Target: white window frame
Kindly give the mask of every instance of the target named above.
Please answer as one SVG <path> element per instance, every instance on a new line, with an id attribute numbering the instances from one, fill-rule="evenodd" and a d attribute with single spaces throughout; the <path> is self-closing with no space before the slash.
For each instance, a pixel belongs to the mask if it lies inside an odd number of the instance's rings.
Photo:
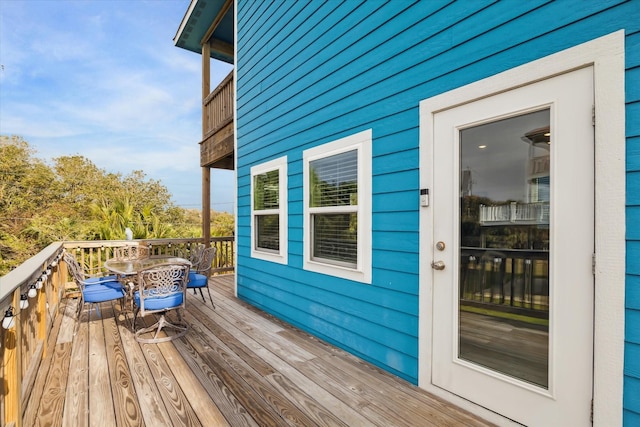
<path id="1" fill-rule="evenodd" d="M 251 257 L 259 259 L 284 264 L 288 264 L 288 227 L 287 168 L 287 157 L 285 156 L 251 167 Z M 278 182 L 279 200 L 279 209 L 268 209 L 262 210 L 257 215 L 254 205 L 254 177 L 277 169 L 279 177 Z M 256 217 L 262 215 L 272 215 L 279 214 L 279 251 L 270 251 L 257 248 L 256 241 L 257 236 L 256 223 Z"/>
<path id="2" fill-rule="evenodd" d="M 303 204 L 304 208 L 303 231 L 303 268 L 306 270 L 369 284 L 371 283 L 372 235 L 372 206 L 371 202 L 372 192 L 372 129 L 364 131 L 303 151 Z M 317 210 L 309 207 L 310 198 L 309 194 L 310 162 L 357 149 L 358 173 L 357 179 L 358 191 L 357 197 L 358 203 L 356 210 L 358 216 L 357 243 L 357 262 L 356 267 L 342 266 L 311 259 L 312 249 L 312 236 L 311 215 Z"/>

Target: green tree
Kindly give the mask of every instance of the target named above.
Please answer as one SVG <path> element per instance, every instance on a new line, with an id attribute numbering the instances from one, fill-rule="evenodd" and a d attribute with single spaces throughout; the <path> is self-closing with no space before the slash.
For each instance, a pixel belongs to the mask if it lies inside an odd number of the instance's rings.
<path id="1" fill-rule="evenodd" d="M 134 171 L 126 175 L 109 173 L 99 168 L 88 159 L 79 155 L 58 157 L 52 160 L 51 166 L 35 157 L 35 152 L 24 139 L 18 136 L 0 136 L 0 275 L 32 256 L 53 241 L 125 239 L 125 227 L 131 227 L 135 238 L 201 237 L 201 213 L 196 210 L 186 210 L 174 205 L 169 190 L 156 180 L 147 179 L 143 171 Z M 229 214 L 212 212 L 212 236 L 233 235 L 233 217 Z"/>

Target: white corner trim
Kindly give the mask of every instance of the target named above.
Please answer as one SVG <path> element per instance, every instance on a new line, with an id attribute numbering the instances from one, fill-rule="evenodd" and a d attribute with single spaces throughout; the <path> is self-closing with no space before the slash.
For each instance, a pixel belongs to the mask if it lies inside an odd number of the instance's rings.
<path id="1" fill-rule="evenodd" d="M 595 248 L 596 253 L 594 335 L 594 426 L 622 426 L 623 412 L 623 392 L 625 297 L 625 101 L 624 80 L 624 29 L 422 101 L 420 105 L 420 165 L 427 165 L 433 156 L 428 148 L 433 146 L 434 115 L 439 112 L 590 65 L 594 66 L 595 114 Z M 420 259 L 419 386 L 495 422 L 506 423 L 507 420 L 431 384 L 431 354 L 433 320 L 431 316 L 433 300 L 428 261 L 433 258 L 433 250 L 427 240 L 433 226 L 429 209 L 420 212 Z M 420 188 L 429 188 L 433 180 L 432 170 L 420 167 Z"/>

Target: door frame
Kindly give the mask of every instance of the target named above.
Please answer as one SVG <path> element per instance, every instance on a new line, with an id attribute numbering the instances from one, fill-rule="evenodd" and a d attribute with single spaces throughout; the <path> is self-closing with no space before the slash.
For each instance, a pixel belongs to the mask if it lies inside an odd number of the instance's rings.
<path id="1" fill-rule="evenodd" d="M 433 161 L 433 143 L 435 113 L 587 66 L 594 66 L 595 135 L 595 259 L 594 330 L 593 417 L 594 425 L 622 425 L 623 400 L 625 263 L 625 135 L 624 57 L 624 29 L 610 34 L 425 100 L 420 102 L 420 188 L 431 190 L 431 200 L 437 199 L 436 189 L 432 189 L 433 171 L 428 167 Z M 499 424 L 506 424 L 510 420 L 431 384 L 433 324 L 433 271 L 430 265 L 435 256 L 432 242 L 433 218 L 431 206 L 422 206 L 420 210 L 420 225 L 419 368 L 419 386 L 462 407 Z"/>

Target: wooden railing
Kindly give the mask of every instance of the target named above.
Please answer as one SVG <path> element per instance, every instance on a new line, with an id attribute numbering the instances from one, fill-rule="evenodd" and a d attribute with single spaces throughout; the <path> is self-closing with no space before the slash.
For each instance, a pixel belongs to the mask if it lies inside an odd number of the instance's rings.
<path id="1" fill-rule="evenodd" d="M 58 304 L 63 295 L 64 285 L 67 279 L 67 270 L 60 258 L 63 250 L 61 243 L 53 243 L 42 251 L 4 276 L 0 278 L 0 313 L 3 323 L 0 329 L 2 364 L 2 382 L 0 406 L 0 425 L 14 425 L 20 427 L 23 409 L 33 387 L 40 362 L 47 354 L 48 345 L 47 338 L 58 313 Z"/>
<path id="2" fill-rule="evenodd" d="M 59 302 L 65 295 L 66 286 L 69 278 L 67 269 L 62 257 L 63 251 L 69 251 L 79 260 L 87 271 L 96 273 L 103 270 L 105 261 L 113 257 L 114 248 L 132 244 L 150 246 L 152 255 L 166 254 L 188 256 L 190 250 L 203 241 L 200 237 L 189 239 L 165 239 L 122 241 L 81 241 L 53 243 L 6 275 L 0 278 L 0 316 L 4 324 L 0 328 L 0 355 L 2 362 L 0 369 L 0 426 L 21 426 L 24 408 L 32 393 L 37 372 L 43 359 L 52 348 L 47 339 L 56 318 L 60 315 Z M 223 274 L 235 271 L 234 237 L 213 237 L 210 244 L 218 249 L 213 265 L 212 274 Z"/>
<path id="3" fill-rule="evenodd" d="M 234 88 L 233 72 L 231 72 L 218 86 L 215 90 L 208 95 L 203 101 L 203 138 L 201 144 L 201 166 L 212 166 L 225 169 L 233 169 L 233 124 L 234 110 L 233 106 Z"/>
<path id="4" fill-rule="evenodd" d="M 550 214 L 549 202 L 520 203 L 514 202 L 509 203 L 511 204 L 491 206 L 480 205 L 479 216 L 479 221 L 481 225 L 498 225 L 517 224 L 521 225 L 538 224 L 549 225 L 549 212 Z"/>
<path id="5" fill-rule="evenodd" d="M 233 73 L 231 73 L 203 100 L 204 116 L 205 121 L 203 128 L 205 136 L 214 133 L 233 120 L 233 104 L 234 86 Z"/>
<path id="6" fill-rule="evenodd" d="M 114 249 L 126 244 L 143 245 L 151 248 L 150 255 L 170 255 L 188 257 L 191 248 L 202 242 L 201 238 L 165 239 L 122 241 L 77 241 L 64 243 L 65 249 L 73 253 L 86 271 L 94 273 L 104 273 L 104 262 L 114 257 Z M 213 263 L 212 274 L 221 274 L 235 271 L 234 237 L 211 237 L 211 246 L 217 247 L 216 256 Z"/>
<path id="7" fill-rule="evenodd" d="M 460 268 L 460 298 L 462 304 L 481 305 L 492 309 L 509 311 L 539 317 L 547 317 L 549 310 L 549 252 L 544 250 L 525 250 L 476 248 L 462 247 L 461 251 Z"/>

